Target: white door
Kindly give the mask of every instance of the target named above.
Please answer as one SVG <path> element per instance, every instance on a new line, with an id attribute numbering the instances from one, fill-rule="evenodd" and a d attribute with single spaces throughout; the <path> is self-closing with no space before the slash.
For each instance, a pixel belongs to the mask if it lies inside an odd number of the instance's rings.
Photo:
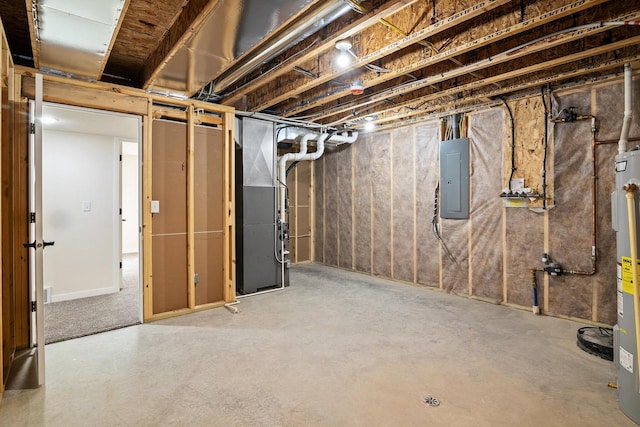
<path id="1" fill-rule="evenodd" d="M 54 242 L 44 242 L 43 233 L 42 208 L 42 121 L 41 123 L 43 104 L 42 106 L 43 80 L 41 74 L 36 74 L 35 82 L 36 94 L 36 100 L 31 105 L 30 120 L 31 134 L 29 147 L 30 171 L 30 229 L 29 244 L 30 284 L 32 307 L 32 324 L 36 326 L 32 331 L 31 345 L 36 348 L 37 356 L 37 377 L 38 385 L 42 386 L 45 382 L 45 350 L 44 327 L 44 290 L 43 283 L 44 249 Z"/>
<path id="2" fill-rule="evenodd" d="M 139 198 L 138 189 L 139 185 L 138 178 L 138 142 L 122 141 L 121 172 L 121 196 L 122 218 L 122 254 L 133 254 L 139 252 Z"/>

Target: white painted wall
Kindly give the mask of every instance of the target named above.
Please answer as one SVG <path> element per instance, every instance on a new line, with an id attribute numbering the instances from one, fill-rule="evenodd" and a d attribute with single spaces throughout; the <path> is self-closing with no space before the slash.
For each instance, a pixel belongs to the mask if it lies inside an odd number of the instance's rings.
<path id="1" fill-rule="evenodd" d="M 55 246 L 47 248 L 44 253 L 44 287 L 51 287 L 52 302 L 118 292 L 120 278 L 118 266 L 120 249 L 118 208 L 119 210 L 119 185 L 118 160 L 120 139 L 113 137 L 61 131 L 43 130 L 43 217 L 44 237 L 45 241 L 55 240 Z M 87 207 L 86 202 L 90 203 L 90 210 L 86 211 Z"/>
<path id="2" fill-rule="evenodd" d="M 139 218 L 138 187 L 139 183 L 138 172 L 138 144 L 129 142 L 123 141 L 122 146 L 122 218 L 126 220 L 122 224 L 122 254 L 135 253 L 139 251 Z"/>

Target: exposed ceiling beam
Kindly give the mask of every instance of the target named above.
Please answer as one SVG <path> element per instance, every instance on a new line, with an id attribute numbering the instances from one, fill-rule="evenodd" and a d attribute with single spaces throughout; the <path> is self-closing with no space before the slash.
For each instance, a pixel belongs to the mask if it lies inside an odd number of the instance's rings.
<path id="1" fill-rule="evenodd" d="M 441 32 L 459 25 L 511 1 L 512 0 L 485 0 L 479 2 L 470 8 L 466 9 L 426 27 L 416 30 L 409 35 L 395 42 L 385 46 L 359 58 L 354 62 L 353 67 L 356 68 L 364 66 L 375 61 Z M 337 78 L 348 72 L 348 70 L 341 70 L 327 73 L 320 77 L 311 81 L 297 86 L 290 90 L 280 90 L 275 93 L 270 93 L 268 100 L 264 100 L 259 104 L 250 108 L 251 111 L 261 111 L 329 81 Z"/>
<path id="2" fill-rule="evenodd" d="M 185 6 L 154 52 L 150 55 L 143 68 L 141 81 L 144 82 L 141 88 L 146 89 L 150 86 L 166 65 L 176 53 L 201 27 L 206 18 L 215 8 L 219 0 L 190 0 Z"/>
<path id="3" fill-rule="evenodd" d="M 475 81 L 423 96 L 415 98 L 409 101 L 397 104 L 390 108 L 377 111 L 378 114 L 384 114 L 403 107 L 408 107 L 417 103 L 429 102 L 446 96 L 455 95 L 465 91 L 477 89 L 491 84 L 500 82 L 549 69 L 594 56 L 631 46 L 636 45 L 640 42 L 640 35 L 576 53 L 511 71 L 488 78 Z M 402 114 L 403 118 L 423 114 L 423 111 L 416 110 L 410 111 Z M 349 120 L 339 120 L 336 124 L 343 123 Z M 592 68 L 585 68 L 586 72 L 591 72 Z"/>
<path id="4" fill-rule="evenodd" d="M 518 92 L 533 88 L 539 88 L 551 83 L 573 79 L 589 74 L 606 71 L 616 68 L 622 69 L 625 63 L 634 62 L 640 60 L 640 54 L 630 56 L 611 60 L 600 63 L 596 65 L 560 73 L 555 73 L 512 85 L 499 89 L 488 91 L 484 91 L 475 95 L 458 100 L 445 103 L 436 102 L 428 107 L 424 108 L 415 109 L 416 114 L 407 114 L 403 113 L 397 114 L 387 115 L 375 121 L 376 124 L 392 123 L 405 123 L 406 117 L 412 117 L 406 121 L 418 121 L 423 120 L 424 116 L 440 110 L 445 111 L 452 111 L 459 108 L 464 105 L 476 103 L 479 101 L 497 97 L 506 94 Z"/>
<path id="5" fill-rule="evenodd" d="M 591 27 L 575 30 L 562 35 L 557 35 L 550 40 L 544 39 L 536 43 L 508 53 L 502 53 L 465 66 L 412 82 L 407 83 L 395 88 L 391 88 L 372 95 L 361 101 L 352 103 L 333 110 L 328 114 L 323 114 L 323 118 L 358 108 L 380 101 L 390 99 L 394 97 L 410 93 L 423 88 L 477 71 L 488 68 L 536 53 L 550 49 L 564 44 L 601 33 L 612 28 L 595 24 Z M 628 15 L 630 20 L 640 19 L 640 12 Z"/>
<path id="6" fill-rule="evenodd" d="M 503 29 L 494 32 L 460 45 L 406 65 L 402 59 L 397 60 L 390 64 L 385 64 L 385 68 L 390 68 L 392 72 L 366 79 L 365 75 L 360 78 L 363 82 L 364 87 L 372 87 L 406 74 L 409 74 L 479 48 L 484 47 L 505 39 L 539 27 L 602 3 L 608 0 L 581 0 L 559 8 L 547 11 L 537 16 Z M 349 95 L 349 89 L 344 89 L 285 112 L 284 116 L 289 117 Z M 356 105 L 357 101 L 321 114 L 315 118 L 320 119 L 346 111 Z"/>
<path id="7" fill-rule="evenodd" d="M 25 0 L 26 9 L 27 13 L 27 17 L 29 25 L 29 29 L 34 66 L 37 70 L 39 67 L 39 57 L 37 36 L 37 32 L 35 28 L 34 15 L 33 9 L 34 1 L 32 0 Z"/>
<path id="8" fill-rule="evenodd" d="M 301 52 L 301 54 L 292 57 L 280 64 L 274 69 L 260 75 L 244 86 L 233 92 L 222 101 L 222 104 L 231 105 L 237 102 L 241 97 L 263 85 L 268 81 L 273 80 L 291 71 L 294 66 L 298 66 L 322 54 L 335 48 L 335 43 L 340 40 L 351 37 L 361 31 L 379 22 L 379 20 L 388 16 L 418 1 L 419 0 L 390 0 L 368 14 L 355 21 L 344 28 L 337 34 L 333 34 L 316 46 L 309 50 Z"/>
<path id="9" fill-rule="evenodd" d="M 119 17 L 118 21 L 112 35 L 110 43 L 103 59 L 102 64 L 100 68 L 97 76 L 97 80 L 101 79 L 103 74 L 115 42 L 125 17 L 127 11 L 130 4 L 131 0 L 124 0 L 124 2 Z"/>

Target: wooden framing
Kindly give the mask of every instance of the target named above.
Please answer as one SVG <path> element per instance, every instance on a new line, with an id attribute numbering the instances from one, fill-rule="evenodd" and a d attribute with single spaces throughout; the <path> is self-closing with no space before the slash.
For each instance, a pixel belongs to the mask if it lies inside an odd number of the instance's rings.
<path id="1" fill-rule="evenodd" d="M 110 56 L 112 50 L 116 40 L 130 4 L 132 0 L 124 0 L 118 21 L 114 30 L 108 47 L 105 53 L 103 61 L 97 75 L 97 80 L 101 79 Z M 30 29 L 34 29 L 31 23 L 32 17 L 30 17 Z M 31 0 L 26 0 L 28 7 Z M 35 40 L 35 37 L 32 37 L 32 40 Z M 35 66 L 38 68 L 38 65 Z"/>
<path id="2" fill-rule="evenodd" d="M 186 3 L 179 16 L 164 36 L 158 47 L 148 58 L 142 71 L 143 89 L 148 88 L 175 55 L 192 37 L 201 27 L 207 17 L 218 3 L 218 0 L 191 0 Z"/>
<path id="3" fill-rule="evenodd" d="M 235 117 L 233 108 L 192 100 L 179 100 L 148 93 L 144 91 L 115 85 L 68 80 L 53 76 L 44 76 L 44 101 L 127 113 L 141 116 L 143 129 L 142 135 L 142 215 L 143 315 L 144 321 L 150 321 L 220 306 L 235 301 L 235 272 L 234 173 L 234 129 Z M 162 313 L 153 313 L 153 283 L 152 216 L 150 210 L 152 187 L 152 152 L 153 148 L 152 127 L 153 118 L 165 117 L 186 122 L 188 131 L 188 235 L 188 289 L 188 308 Z M 194 196 L 193 189 L 194 127 L 201 124 L 208 124 L 220 128 L 223 133 L 224 154 L 223 189 L 224 196 L 223 217 L 224 224 L 223 265 L 223 300 L 199 305 L 195 304 L 194 261 L 193 216 Z M 33 70 L 21 67 L 19 71 L 23 83 L 22 96 L 30 97 L 34 95 Z"/>
<path id="4" fill-rule="evenodd" d="M 510 54 L 488 60 L 484 60 L 425 79 L 371 96 L 366 100 L 353 105 L 342 107 L 333 111 L 332 115 L 348 111 L 356 107 L 361 108 L 369 104 L 402 95 L 473 72 L 481 70 L 557 46 L 605 31 L 607 27 L 594 27 L 589 28 L 558 36 L 551 41 L 528 46 Z M 457 94 L 465 90 L 470 90 L 517 77 L 555 67 L 582 59 L 611 51 L 638 43 L 638 36 L 614 43 L 533 65 L 458 86 L 406 101 L 397 103 L 390 107 L 378 110 L 378 114 L 382 114 L 415 104 Z M 343 118 L 331 122 L 336 124 L 345 122 L 349 119 Z M 640 14 L 631 14 L 630 19 L 640 18 Z M 404 117 L 411 115 L 408 111 L 403 114 Z M 390 120 L 386 116 L 383 120 Z"/>
<path id="5" fill-rule="evenodd" d="M 0 229 L 0 276 L 1 280 L 0 289 L 0 341 L 2 345 L 2 350 L 0 356 L 0 372 L 2 380 L 0 384 L 0 398 L 4 391 L 4 385 L 19 342 L 22 334 L 18 335 L 21 330 L 16 327 L 16 316 L 26 314 L 26 309 L 16 304 L 16 291 L 15 260 L 17 256 L 16 247 L 20 234 L 14 232 L 12 225 L 15 217 L 15 194 L 12 190 L 16 178 L 15 173 L 16 146 L 15 141 L 15 123 L 16 99 L 14 65 L 1 21 L 0 24 L 0 106 L 0 121 L 1 125 L 0 136 L 0 172 L 2 193 L 0 197 L 0 210 L 1 214 Z"/>
<path id="6" fill-rule="evenodd" d="M 504 5 L 511 0 L 485 0 L 476 3 L 475 5 L 452 16 L 447 19 L 418 30 L 396 42 L 385 46 L 373 52 L 359 58 L 354 62 L 353 67 L 357 68 L 376 61 L 384 57 L 440 32 L 454 27 L 470 20 L 499 6 Z M 339 77 L 348 71 L 344 70 L 331 73 L 327 73 L 305 84 L 299 85 L 292 90 L 279 94 L 271 94 L 268 100 L 263 101 L 262 103 L 251 108 L 252 111 L 261 111 L 320 85 L 328 82 Z M 311 102 L 305 106 L 306 110 L 315 104 Z M 302 110 L 296 110 L 297 113 Z"/>
<path id="7" fill-rule="evenodd" d="M 240 89 L 234 92 L 223 100 L 224 105 L 232 105 L 249 92 L 254 90 L 264 84 L 267 79 L 273 80 L 291 71 L 293 67 L 301 65 L 308 61 L 313 59 L 322 54 L 335 48 L 335 43 L 340 40 L 351 37 L 366 28 L 376 24 L 379 20 L 396 12 L 401 9 L 414 3 L 419 0 L 392 0 L 387 2 L 373 11 L 343 28 L 339 34 L 335 34 L 322 41 L 320 45 L 296 55 L 289 59 L 275 70 L 262 74 Z"/>
<path id="8" fill-rule="evenodd" d="M 195 289 L 195 191 L 194 187 L 195 181 L 195 134 L 194 113 L 193 106 L 189 106 L 187 112 L 187 276 L 188 298 L 188 307 L 194 310 L 196 304 Z"/>
<path id="9" fill-rule="evenodd" d="M 367 87 L 379 85 L 393 78 L 412 73 L 424 68 L 456 57 L 463 54 L 534 29 L 570 15 L 602 3 L 607 0 L 581 0 L 568 5 L 547 12 L 482 37 L 411 63 L 406 65 L 389 66 L 393 71 L 368 79 L 363 80 L 363 84 Z M 319 120 L 344 112 L 352 110 L 355 104 L 362 106 L 361 102 L 343 104 L 338 108 L 331 109 L 318 115 L 314 119 Z M 326 104 L 347 95 L 350 92 L 346 89 L 322 98 L 322 103 Z M 289 111 L 286 116 L 294 115 L 318 105 L 307 104 L 303 107 Z M 371 103 L 386 99 L 387 96 L 375 97 L 371 97 Z M 408 93 L 418 88 L 411 85 L 404 93 Z M 431 79 L 426 85 L 434 84 Z M 495 65 L 495 62 L 491 62 L 491 66 Z M 509 56 L 509 60 L 514 59 Z M 461 70 L 466 67 L 457 69 Z"/>

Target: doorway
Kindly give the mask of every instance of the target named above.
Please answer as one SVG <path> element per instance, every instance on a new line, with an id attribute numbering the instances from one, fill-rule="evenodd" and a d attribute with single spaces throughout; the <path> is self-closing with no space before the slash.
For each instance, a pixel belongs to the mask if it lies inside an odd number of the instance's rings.
<path id="1" fill-rule="evenodd" d="M 139 156 L 141 121 L 139 117 L 96 110 L 44 103 L 42 113 L 42 219 L 44 240 L 55 241 L 54 245 L 45 249 L 43 267 L 45 344 L 66 340 L 140 323 L 142 316 L 139 256 L 140 240 L 139 223 L 140 219 Z"/>

